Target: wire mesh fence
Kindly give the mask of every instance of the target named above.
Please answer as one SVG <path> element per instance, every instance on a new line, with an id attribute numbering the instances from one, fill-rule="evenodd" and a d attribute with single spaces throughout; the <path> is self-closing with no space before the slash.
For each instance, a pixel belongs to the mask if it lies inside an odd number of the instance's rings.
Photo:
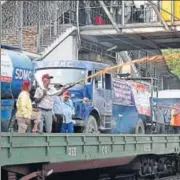
<path id="1" fill-rule="evenodd" d="M 53 40 L 56 36 L 62 32 L 63 24 L 74 23 L 75 19 L 76 1 L 6 1 L 2 6 L 2 18 L 1 39 L 2 43 L 11 44 L 16 45 L 32 52 L 39 52 L 41 48 L 45 47 L 48 42 Z"/>

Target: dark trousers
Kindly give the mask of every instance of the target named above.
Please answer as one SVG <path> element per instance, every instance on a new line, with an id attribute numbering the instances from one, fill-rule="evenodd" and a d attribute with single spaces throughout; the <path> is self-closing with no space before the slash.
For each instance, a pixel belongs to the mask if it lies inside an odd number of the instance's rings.
<path id="1" fill-rule="evenodd" d="M 58 130 L 61 129 L 63 121 L 63 116 L 59 114 L 55 114 L 55 115 L 57 119 L 57 121 L 53 121 L 53 128 L 52 126 L 53 131 L 51 132 L 57 133 L 61 132 Z"/>
<path id="2" fill-rule="evenodd" d="M 174 126 L 174 128 L 173 126 L 174 134 L 180 134 L 180 126 Z"/>

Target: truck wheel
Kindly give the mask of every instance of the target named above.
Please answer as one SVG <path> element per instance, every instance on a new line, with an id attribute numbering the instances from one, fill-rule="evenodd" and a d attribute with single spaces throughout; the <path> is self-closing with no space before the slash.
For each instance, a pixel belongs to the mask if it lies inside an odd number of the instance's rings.
<path id="1" fill-rule="evenodd" d="M 145 129 L 143 121 L 140 119 L 139 119 L 136 125 L 135 132 L 135 134 L 145 134 Z"/>
<path id="2" fill-rule="evenodd" d="M 99 132 L 98 129 L 97 121 L 95 117 L 91 115 L 88 117 L 88 119 L 84 129 L 84 133 L 98 133 Z"/>

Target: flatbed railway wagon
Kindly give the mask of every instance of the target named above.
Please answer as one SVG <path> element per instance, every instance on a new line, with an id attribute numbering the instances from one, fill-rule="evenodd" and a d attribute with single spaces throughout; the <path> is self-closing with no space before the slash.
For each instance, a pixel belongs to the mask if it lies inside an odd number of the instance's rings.
<path id="1" fill-rule="evenodd" d="M 116 170 L 120 176 L 125 173 L 129 174 L 133 174 L 132 178 L 136 179 L 163 178 L 169 176 L 176 176 L 180 170 L 180 162 L 179 158 L 180 146 L 180 135 L 126 135 L 92 134 L 33 134 L 1 133 L 1 137 L 0 162 L 2 179 L 4 180 L 17 179 L 26 180 L 39 177 L 39 179 L 48 179 L 58 173 L 87 170 L 93 169 L 112 168 L 114 172 Z"/>

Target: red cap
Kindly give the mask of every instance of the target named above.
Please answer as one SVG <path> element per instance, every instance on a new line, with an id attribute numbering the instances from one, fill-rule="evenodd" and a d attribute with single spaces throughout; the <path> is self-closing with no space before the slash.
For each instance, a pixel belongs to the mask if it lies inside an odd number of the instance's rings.
<path id="1" fill-rule="evenodd" d="M 29 87 L 31 83 L 30 81 L 26 80 L 24 81 L 23 81 L 21 85 L 23 90 L 27 90 Z"/>
<path id="2" fill-rule="evenodd" d="M 45 74 L 42 76 L 42 80 L 46 78 L 46 79 L 50 79 L 54 77 L 52 76 L 48 75 L 50 74 Z"/>
<path id="3" fill-rule="evenodd" d="M 22 86 L 29 86 L 31 84 L 30 81 L 26 80 L 25 79 L 22 83 Z"/>
<path id="4" fill-rule="evenodd" d="M 71 95 L 69 91 L 65 91 L 64 93 L 63 91 L 63 97 L 70 97 Z"/>

